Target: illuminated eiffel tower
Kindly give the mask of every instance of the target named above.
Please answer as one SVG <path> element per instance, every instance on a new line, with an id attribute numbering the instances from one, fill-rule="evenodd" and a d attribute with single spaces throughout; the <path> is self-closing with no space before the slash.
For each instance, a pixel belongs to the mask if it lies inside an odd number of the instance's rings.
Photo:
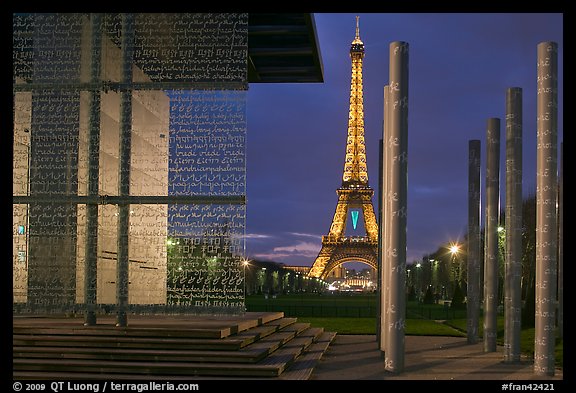
<path id="1" fill-rule="evenodd" d="M 356 35 L 351 45 L 350 53 L 352 68 L 349 115 L 346 154 L 342 184 L 337 190 L 338 198 L 336 209 L 328 235 L 322 237 L 322 247 L 309 273 L 310 277 L 326 278 L 331 271 L 345 262 L 356 261 L 364 262 L 376 270 L 377 266 L 378 246 L 378 228 L 372 202 L 373 190 L 368 184 L 364 131 L 362 66 L 364 55 L 364 45 L 359 36 L 359 25 L 357 16 L 356 21 Z M 366 236 L 345 236 L 349 212 L 355 229 L 359 215 L 359 208 L 363 214 Z"/>

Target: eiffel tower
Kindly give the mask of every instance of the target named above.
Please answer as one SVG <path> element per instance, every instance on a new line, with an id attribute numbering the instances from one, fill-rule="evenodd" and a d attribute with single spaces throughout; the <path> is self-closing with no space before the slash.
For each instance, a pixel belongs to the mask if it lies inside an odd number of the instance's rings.
<path id="1" fill-rule="evenodd" d="M 322 237 L 322 247 L 308 275 L 312 277 L 325 279 L 331 271 L 345 262 L 356 261 L 365 263 L 377 270 L 378 242 L 378 228 L 372 202 L 373 190 L 368 183 L 368 178 L 365 147 L 364 127 L 362 67 L 364 55 L 364 45 L 359 36 L 359 20 L 356 16 L 356 35 L 351 45 L 350 53 L 352 68 L 349 115 L 346 154 L 342 184 L 337 190 L 338 198 L 336 209 L 328 235 Z M 362 209 L 366 236 L 345 236 L 348 215 L 350 211 L 354 227 L 356 227 L 359 212 L 352 209 Z"/>

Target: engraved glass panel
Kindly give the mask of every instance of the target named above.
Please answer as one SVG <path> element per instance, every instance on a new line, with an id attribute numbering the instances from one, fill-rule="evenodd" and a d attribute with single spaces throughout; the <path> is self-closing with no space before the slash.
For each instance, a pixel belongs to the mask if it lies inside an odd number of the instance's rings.
<path id="1" fill-rule="evenodd" d="M 119 269 L 128 270 L 127 296 L 130 313 L 244 313 L 243 274 L 241 264 L 244 254 L 245 202 L 245 158 L 248 14 L 71 14 L 13 14 L 13 94 L 14 98 L 13 191 L 13 304 L 15 313 L 83 312 L 90 306 L 102 313 L 118 311 Z M 128 226 L 121 224 L 123 211 L 128 213 Z M 128 258 L 118 250 L 127 244 Z"/>

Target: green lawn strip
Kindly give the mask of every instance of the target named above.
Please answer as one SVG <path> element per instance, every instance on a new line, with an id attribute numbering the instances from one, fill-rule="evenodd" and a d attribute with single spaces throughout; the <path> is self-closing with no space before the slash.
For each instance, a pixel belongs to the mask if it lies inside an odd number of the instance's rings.
<path id="1" fill-rule="evenodd" d="M 351 295 L 333 294 L 284 294 L 280 294 L 275 296 L 255 295 L 250 295 L 246 297 L 246 304 L 249 308 L 251 305 L 260 306 L 269 304 L 278 305 L 296 305 L 300 304 L 305 305 L 317 305 L 340 306 L 344 305 L 353 306 L 361 306 L 376 305 L 377 299 L 374 294 L 355 294 Z"/>
<path id="2" fill-rule="evenodd" d="M 406 329 L 405 331 L 406 335 L 431 336 L 442 336 L 461 337 L 465 337 L 466 334 L 440 321 L 416 319 L 406 319 Z"/>
<path id="3" fill-rule="evenodd" d="M 454 309 L 448 306 L 440 304 L 425 304 L 414 301 L 407 301 L 406 314 L 407 318 L 417 318 L 437 320 L 444 319 L 465 318 L 466 314 L 466 309 Z"/>
<path id="4" fill-rule="evenodd" d="M 282 311 L 288 316 L 302 317 L 306 316 L 317 317 L 350 317 L 354 318 L 367 317 L 374 317 L 377 313 L 377 297 L 373 294 L 356 294 L 352 295 L 334 294 L 290 294 L 286 295 L 282 294 L 277 296 L 253 295 L 248 296 L 246 300 L 246 306 L 248 311 L 259 312 Z"/>
<path id="5" fill-rule="evenodd" d="M 312 327 L 322 327 L 325 331 L 336 332 L 339 334 L 359 334 L 372 335 L 376 334 L 376 318 L 352 318 L 344 317 L 340 318 L 322 317 L 298 317 L 298 322 L 310 323 Z"/>
<path id="6" fill-rule="evenodd" d="M 326 331 L 336 332 L 339 334 L 363 334 L 372 335 L 376 334 L 376 318 L 332 318 L 310 317 L 298 317 L 298 322 L 303 322 L 310 323 L 312 327 L 322 327 Z M 414 319 L 407 319 L 406 324 L 405 335 L 412 335 L 450 336 L 458 337 L 463 337 L 465 334 L 447 325 L 430 320 Z"/>

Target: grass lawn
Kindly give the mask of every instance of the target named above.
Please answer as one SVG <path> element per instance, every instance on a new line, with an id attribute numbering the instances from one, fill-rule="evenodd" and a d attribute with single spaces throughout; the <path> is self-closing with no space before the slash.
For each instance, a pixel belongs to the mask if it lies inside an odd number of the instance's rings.
<path id="1" fill-rule="evenodd" d="M 283 311 L 286 316 L 305 317 L 375 317 L 377 313 L 377 300 L 376 295 L 372 293 L 336 294 L 332 293 L 322 294 L 311 294 L 302 293 L 298 294 L 283 294 L 275 297 L 269 296 L 267 298 L 263 295 L 251 295 L 246 297 L 246 305 L 248 311 L 264 312 L 277 311 Z"/>
<path id="2" fill-rule="evenodd" d="M 298 317 L 298 321 L 310 323 L 314 327 L 322 327 L 327 331 L 337 332 L 340 334 L 363 334 L 372 335 L 376 334 L 376 318 L 341 318 L 319 317 Z M 406 324 L 405 335 L 422 335 L 445 336 L 465 337 L 465 333 L 459 331 L 448 325 L 430 320 L 416 319 L 407 319 Z"/>

